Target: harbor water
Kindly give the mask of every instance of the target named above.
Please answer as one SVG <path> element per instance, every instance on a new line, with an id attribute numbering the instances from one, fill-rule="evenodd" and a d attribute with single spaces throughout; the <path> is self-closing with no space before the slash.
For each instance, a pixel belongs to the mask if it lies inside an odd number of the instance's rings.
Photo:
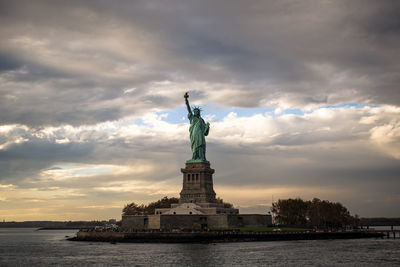
<path id="1" fill-rule="evenodd" d="M 153 244 L 119 243 L 74 242 L 65 240 L 67 236 L 71 237 L 76 234 L 76 230 L 47 230 L 37 231 L 31 228 L 0 228 L 0 266 L 400 266 L 400 239 L 374 239 L 326 240 L 283 241 L 261 242 L 214 243 L 208 244 Z"/>

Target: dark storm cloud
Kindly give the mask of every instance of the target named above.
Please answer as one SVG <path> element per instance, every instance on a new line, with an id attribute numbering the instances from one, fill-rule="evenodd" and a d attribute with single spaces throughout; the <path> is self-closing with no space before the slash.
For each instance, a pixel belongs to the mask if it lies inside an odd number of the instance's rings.
<path id="1" fill-rule="evenodd" d="M 22 67 L 23 65 L 22 61 L 18 59 L 11 56 L 11 57 L 5 53 L 0 53 L 0 73 L 4 71 L 16 70 L 17 69 Z"/>
<path id="2" fill-rule="evenodd" d="M 53 143 L 48 140 L 30 140 L 30 142 L 14 145 L 5 150 L 0 150 L 0 167 L 1 171 L 0 176 L 0 181 L 10 183 L 23 185 L 23 181 L 26 179 L 36 179 L 41 170 L 48 168 L 59 162 L 74 162 L 79 161 L 86 162 L 93 149 L 93 144 L 79 144 L 75 143 L 67 144 L 57 144 Z"/>

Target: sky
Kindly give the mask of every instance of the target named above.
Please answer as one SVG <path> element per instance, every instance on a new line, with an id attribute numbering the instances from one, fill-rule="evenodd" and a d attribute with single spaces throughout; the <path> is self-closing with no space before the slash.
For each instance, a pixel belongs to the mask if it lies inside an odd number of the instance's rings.
<path id="1" fill-rule="evenodd" d="M 187 114 L 184 104 L 184 92 L 189 91 L 191 105 L 202 106 L 202 117 L 211 124 L 207 139 L 207 158 L 215 170 L 214 187 L 218 197 L 234 204 L 243 213 L 267 213 L 273 200 L 299 197 L 307 200 L 315 197 L 341 203 L 354 214 L 364 217 L 400 217 L 400 1 L 339 0 L 303 1 L 192 1 L 188 0 L 156 1 L 40 1 L 0 0 L 0 220 L 11 221 L 38 220 L 87 220 L 120 219 L 123 206 L 129 203 L 149 203 L 165 196 L 178 197 L 182 184 L 181 168 L 191 158 Z"/>

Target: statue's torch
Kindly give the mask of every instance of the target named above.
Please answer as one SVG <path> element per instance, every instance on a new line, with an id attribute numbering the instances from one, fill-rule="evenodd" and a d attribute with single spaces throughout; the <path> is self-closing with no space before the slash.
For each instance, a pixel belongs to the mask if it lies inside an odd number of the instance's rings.
<path id="1" fill-rule="evenodd" d="M 185 99 L 189 98 L 189 94 L 188 93 L 190 92 L 186 91 L 188 92 L 185 92 L 184 97 Z"/>

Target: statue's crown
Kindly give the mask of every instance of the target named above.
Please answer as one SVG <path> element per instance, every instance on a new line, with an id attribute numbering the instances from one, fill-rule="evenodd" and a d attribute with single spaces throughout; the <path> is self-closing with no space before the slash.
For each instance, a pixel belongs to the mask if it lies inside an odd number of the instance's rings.
<path id="1" fill-rule="evenodd" d="M 198 110 L 200 113 L 202 111 L 201 107 L 195 106 L 193 107 L 193 111 Z"/>

